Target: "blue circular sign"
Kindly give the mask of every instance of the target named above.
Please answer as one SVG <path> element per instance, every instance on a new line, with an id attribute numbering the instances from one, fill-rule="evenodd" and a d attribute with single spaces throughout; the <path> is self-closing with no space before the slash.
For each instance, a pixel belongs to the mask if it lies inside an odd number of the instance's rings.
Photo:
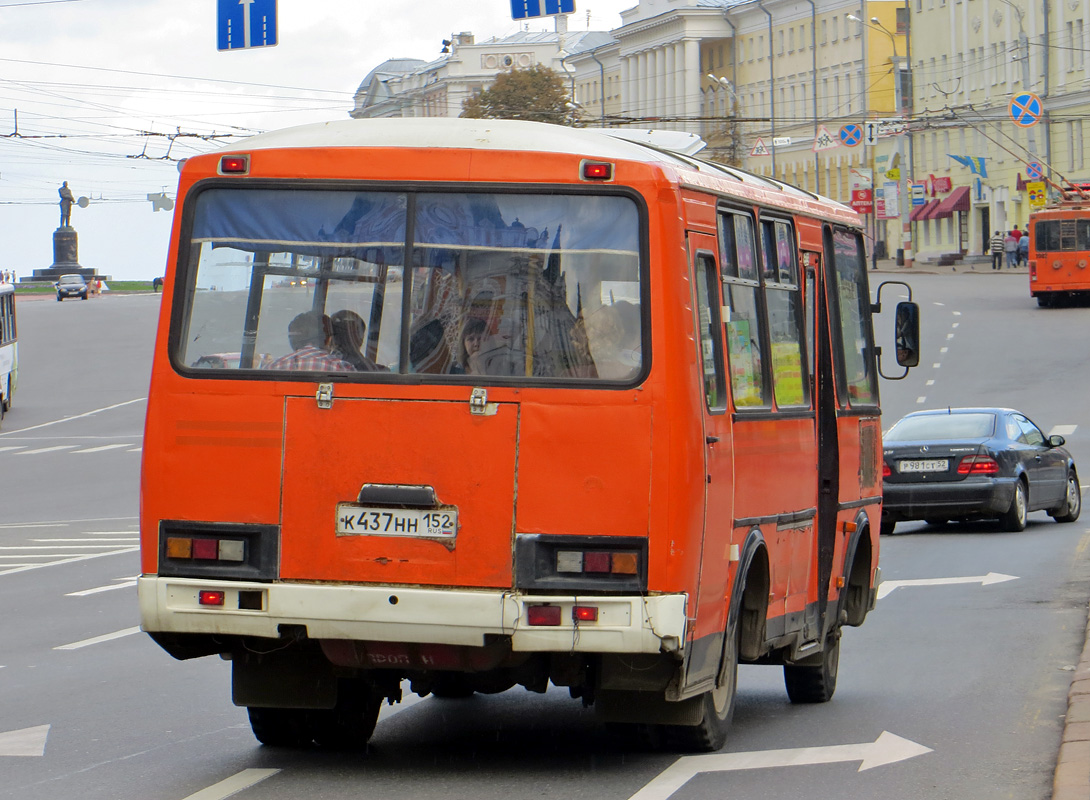
<path id="1" fill-rule="evenodd" d="M 1031 179 L 1039 179 L 1043 177 L 1043 168 L 1039 162 L 1032 162 L 1027 165 L 1027 177 Z"/>
<path id="2" fill-rule="evenodd" d="M 844 145 L 849 146 L 855 146 L 861 143 L 863 135 L 862 127 L 854 123 L 842 126 L 839 132 L 839 137 Z"/>
<path id="3" fill-rule="evenodd" d="M 1030 127 L 1038 123 L 1043 110 L 1042 100 L 1033 92 L 1023 92 L 1012 96 L 1009 106 L 1009 113 L 1015 124 L 1021 127 Z"/>

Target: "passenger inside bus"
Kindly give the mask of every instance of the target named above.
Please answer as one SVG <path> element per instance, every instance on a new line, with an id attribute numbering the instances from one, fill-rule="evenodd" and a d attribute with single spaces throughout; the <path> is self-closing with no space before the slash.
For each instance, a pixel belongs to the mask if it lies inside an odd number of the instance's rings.
<path id="1" fill-rule="evenodd" d="M 485 338 L 486 325 L 483 320 L 476 318 L 471 318 L 466 323 L 463 329 L 459 357 L 451 366 L 450 374 L 482 374 L 483 370 L 479 358 Z"/>
<path id="2" fill-rule="evenodd" d="M 309 310 L 294 317 L 288 327 L 288 339 L 293 352 L 274 361 L 265 368 L 272 369 L 314 371 L 354 371 L 354 366 L 331 352 L 333 340 L 331 320 L 328 316 Z"/>
<path id="3" fill-rule="evenodd" d="M 610 380 L 625 380 L 634 377 L 641 365 L 640 313 L 636 305 L 627 301 L 620 301 L 612 304 L 599 307 L 586 318 L 586 329 L 590 349 L 598 377 Z"/>
<path id="4" fill-rule="evenodd" d="M 366 341 L 366 324 L 360 315 L 348 309 L 342 309 L 331 315 L 333 354 L 352 365 L 356 371 L 372 371 L 384 369 L 363 354 L 362 349 Z"/>

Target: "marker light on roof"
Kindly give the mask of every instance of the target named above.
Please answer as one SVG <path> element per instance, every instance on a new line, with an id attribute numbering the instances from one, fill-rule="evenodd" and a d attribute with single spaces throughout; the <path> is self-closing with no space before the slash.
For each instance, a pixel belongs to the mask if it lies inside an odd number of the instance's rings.
<path id="1" fill-rule="evenodd" d="M 612 179 L 613 171 L 613 165 L 610 163 L 584 162 L 582 166 L 582 176 L 584 180 L 597 180 L 608 181 Z"/>
<path id="2" fill-rule="evenodd" d="M 220 164 L 220 174 L 246 174 L 248 170 L 249 157 L 244 155 L 230 155 L 221 157 Z"/>

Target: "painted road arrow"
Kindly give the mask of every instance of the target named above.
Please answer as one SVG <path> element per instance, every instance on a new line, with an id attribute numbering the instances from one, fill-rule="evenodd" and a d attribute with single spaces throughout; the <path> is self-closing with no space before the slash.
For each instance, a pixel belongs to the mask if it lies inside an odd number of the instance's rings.
<path id="1" fill-rule="evenodd" d="M 6 732 L 0 732 L 0 757 L 5 756 L 43 756 L 47 737 L 51 726 L 47 724 L 30 728 Z"/>
<path id="2" fill-rule="evenodd" d="M 999 573 L 989 573 L 983 576 L 958 577 L 926 579 L 883 581 L 878 588 L 877 596 L 880 600 L 898 587 L 949 585 L 978 583 L 984 586 L 1018 579 L 1018 577 Z"/>
<path id="3" fill-rule="evenodd" d="M 885 731 L 872 743 L 746 752 L 682 757 L 634 795 L 629 800 L 665 800 L 695 776 L 704 773 L 843 762 L 861 761 L 860 771 L 901 761 L 928 753 L 931 749 Z"/>

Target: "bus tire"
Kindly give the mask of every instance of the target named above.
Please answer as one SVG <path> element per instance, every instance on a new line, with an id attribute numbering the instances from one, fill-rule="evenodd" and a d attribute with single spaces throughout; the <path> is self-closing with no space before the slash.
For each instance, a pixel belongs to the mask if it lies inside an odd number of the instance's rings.
<path id="1" fill-rule="evenodd" d="M 740 625 L 736 622 L 728 622 L 728 630 L 725 638 L 722 661 L 715 688 L 701 696 L 702 710 L 701 722 L 695 726 L 664 726 L 665 739 L 669 746 L 678 750 L 693 752 L 712 752 L 720 750 L 726 742 L 736 703 L 739 655 L 740 649 L 739 633 Z"/>
<path id="2" fill-rule="evenodd" d="M 466 676 L 459 674 L 444 674 L 436 678 L 431 688 L 431 694 L 435 697 L 441 699 L 463 699 L 471 697 L 475 694 L 475 689 L 470 685 Z"/>
<path id="3" fill-rule="evenodd" d="M 249 707 L 248 714 L 251 728 L 255 738 L 264 745 L 274 747 L 298 748 L 308 746 L 312 740 L 308 709 L 267 708 Z"/>
<path id="4" fill-rule="evenodd" d="M 1075 470 L 1071 469 L 1068 474 L 1067 481 L 1067 488 L 1064 501 L 1059 507 L 1048 512 L 1056 522 L 1067 523 L 1076 521 L 1081 514 L 1081 490 Z"/>
<path id="5" fill-rule="evenodd" d="M 376 693 L 369 684 L 362 681 L 343 681 L 339 685 L 337 705 L 332 709 L 310 711 L 311 732 L 316 745 L 326 749 L 348 751 L 361 750 L 366 747 L 375 729 L 383 698 L 380 694 Z"/>
<path id="6" fill-rule="evenodd" d="M 1039 307 L 1050 308 L 1055 304 L 1053 295 L 1049 292 L 1038 293 L 1036 297 Z"/>
<path id="7" fill-rule="evenodd" d="M 790 701 L 797 704 L 806 703 L 823 703 L 831 699 L 835 691 L 837 680 L 841 631 L 837 627 L 828 635 L 823 651 L 820 655 L 820 664 L 784 665 L 784 674 L 785 684 Z"/>

